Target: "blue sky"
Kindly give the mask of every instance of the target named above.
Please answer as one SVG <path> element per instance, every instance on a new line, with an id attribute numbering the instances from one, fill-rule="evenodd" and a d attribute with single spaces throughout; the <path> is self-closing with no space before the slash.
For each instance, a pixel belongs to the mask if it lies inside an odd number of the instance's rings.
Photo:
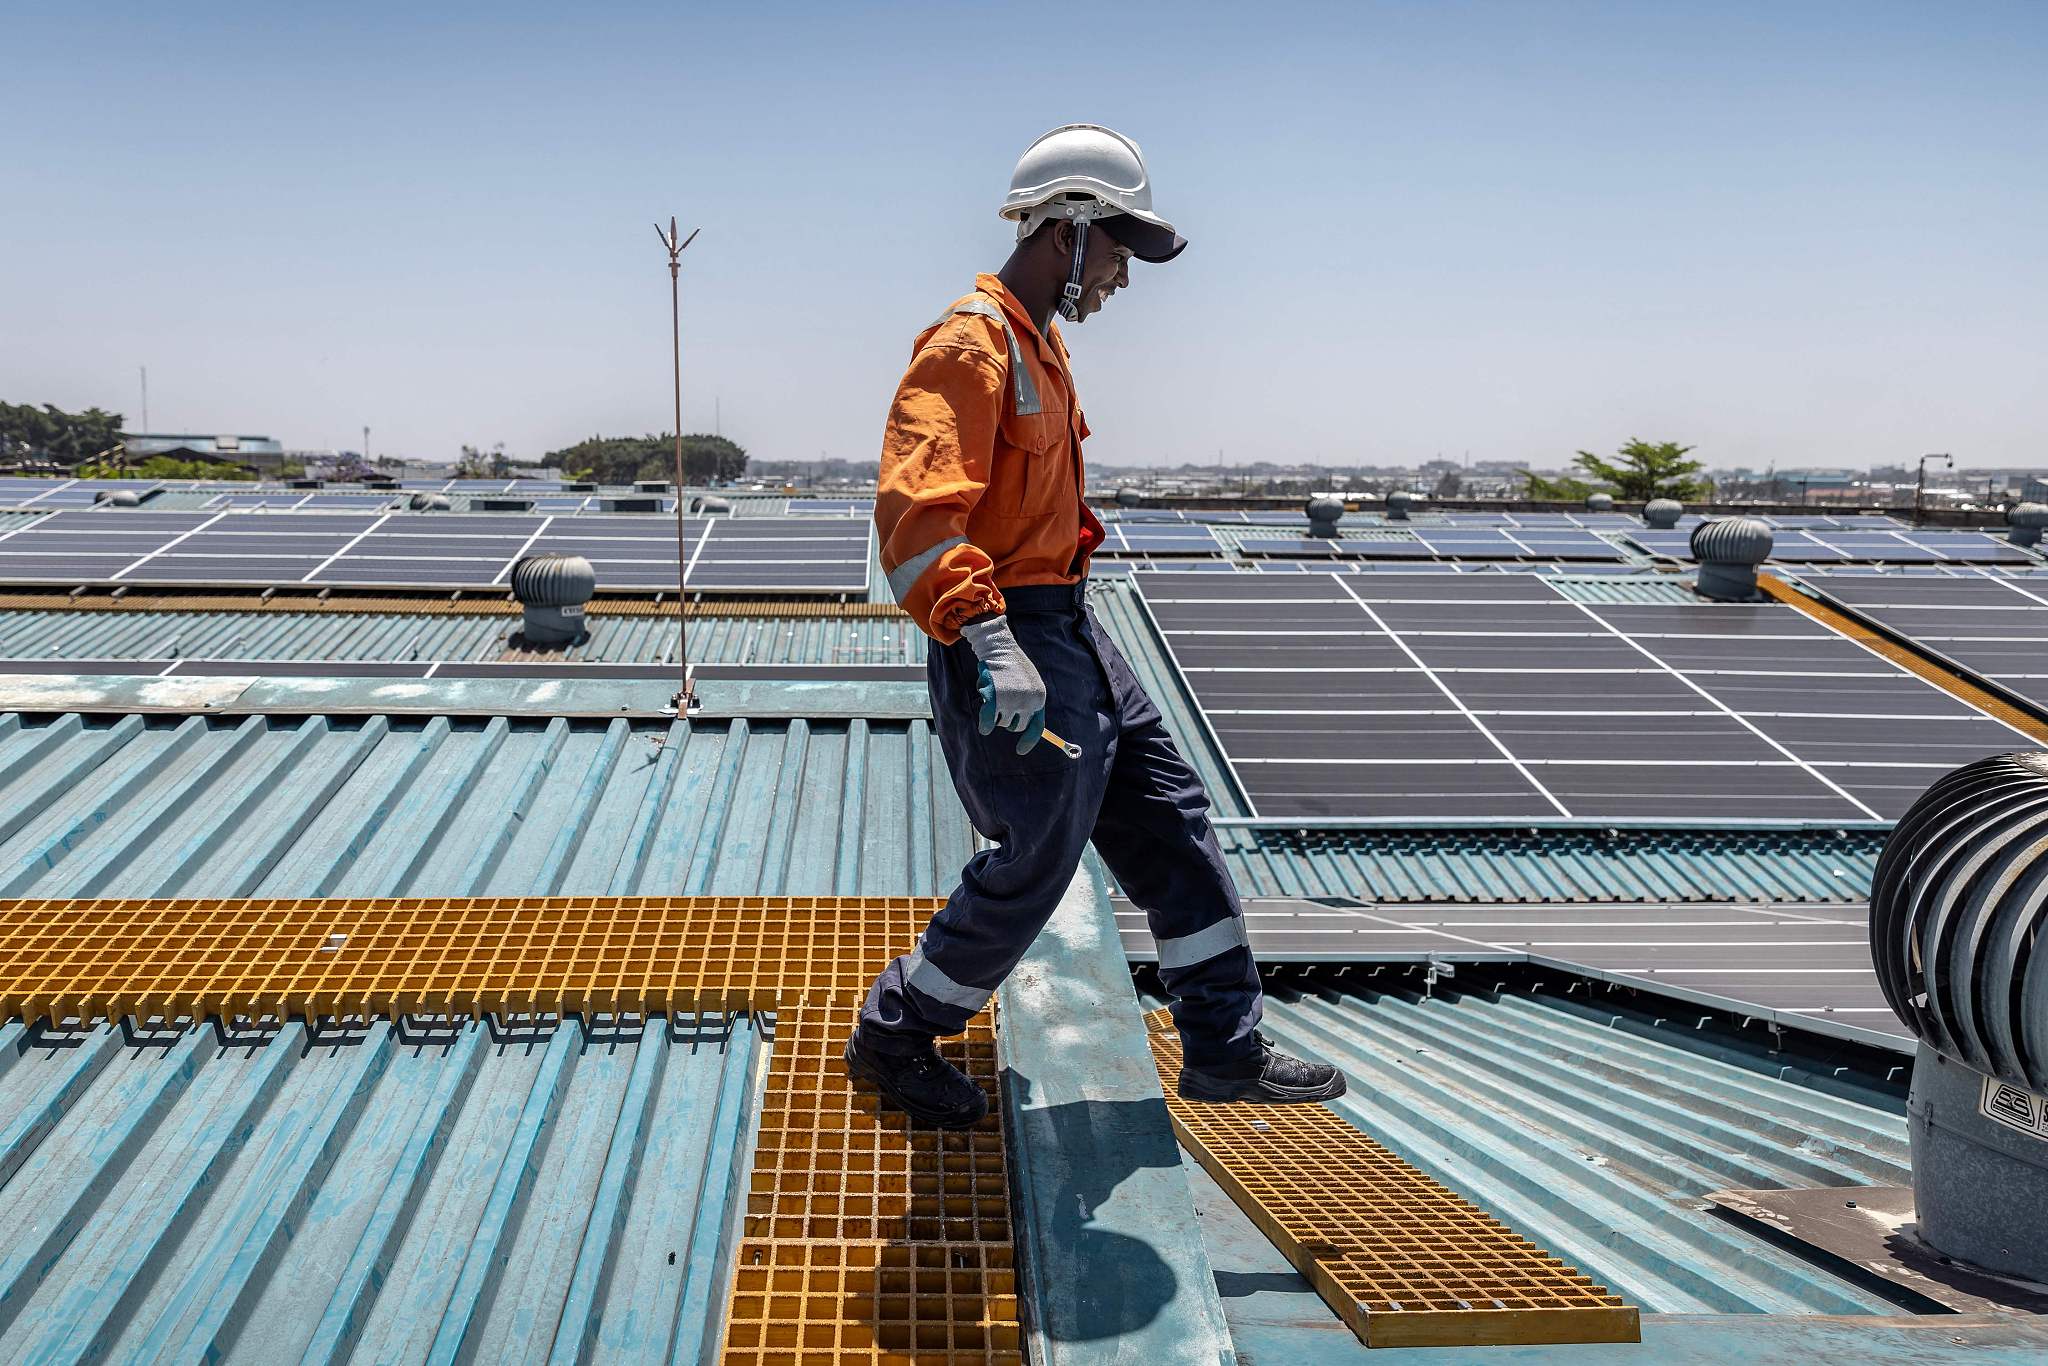
<path id="1" fill-rule="evenodd" d="M 1950 449 L 1963 464 L 2048 464 L 2048 4 L 1781 3 L 1768 4 L 896 5 L 10 5 L 1 19 L 0 136 L 8 186 L 0 222 L 0 398 L 137 411 L 136 366 L 149 365 L 155 429 L 271 433 L 296 446 L 353 446 L 367 422 L 377 451 L 447 459 L 466 441 L 531 455 L 587 434 L 657 430 L 669 414 L 666 268 L 650 222 L 673 213 L 703 233 L 685 257 L 685 426 L 722 428 L 761 458 L 868 457 L 914 331 L 1009 249 L 995 211 L 1017 152 L 1040 130 L 1074 119 L 1110 123 L 1145 145 L 1160 206 L 1194 243 L 1071 334 L 1093 461 L 1498 458 L 1549 466 L 1633 436 L 1691 441 L 1712 465 L 1864 464 Z"/>

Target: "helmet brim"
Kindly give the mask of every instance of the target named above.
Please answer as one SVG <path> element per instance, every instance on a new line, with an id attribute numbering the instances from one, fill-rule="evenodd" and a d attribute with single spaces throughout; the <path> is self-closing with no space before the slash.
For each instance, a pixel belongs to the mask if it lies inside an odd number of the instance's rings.
<path id="1" fill-rule="evenodd" d="M 1136 258 L 1151 263 L 1162 263 L 1173 260 L 1186 248 L 1188 242 L 1163 221 L 1151 221 L 1126 212 L 1096 219 L 1094 225 L 1103 230 L 1119 244 L 1129 249 Z"/>

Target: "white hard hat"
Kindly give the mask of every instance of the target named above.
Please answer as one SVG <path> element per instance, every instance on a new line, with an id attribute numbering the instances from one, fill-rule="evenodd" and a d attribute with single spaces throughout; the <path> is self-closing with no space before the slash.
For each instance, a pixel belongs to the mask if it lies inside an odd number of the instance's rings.
<path id="1" fill-rule="evenodd" d="M 1109 235 L 1143 261 L 1169 261 L 1187 245 L 1168 221 L 1153 212 L 1149 178 L 1140 149 L 1134 141 L 1108 128 L 1091 124 L 1068 124 L 1037 137 L 1017 162 L 1000 215 L 1017 223 L 1019 241 L 1031 235 L 1045 220 L 1057 217 L 1082 222 L 1099 222 Z"/>

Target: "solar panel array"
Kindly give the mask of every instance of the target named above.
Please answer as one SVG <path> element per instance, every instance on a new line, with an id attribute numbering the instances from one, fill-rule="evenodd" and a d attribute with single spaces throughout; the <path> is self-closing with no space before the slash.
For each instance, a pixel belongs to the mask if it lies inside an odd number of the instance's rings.
<path id="1" fill-rule="evenodd" d="M 1634 519 L 1620 513 L 1512 512 L 1443 512 L 1423 510 L 1411 512 L 1406 524 L 1417 526 L 1447 526 L 1465 528 L 1491 527 L 1512 529 L 1553 530 L 1567 529 L 1608 530 L 1622 529 L 1634 524 Z M 1386 522 L 1399 527 L 1403 522 Z"/>
<path id="2" fill-rule="evenodd" d="M 1367 534 L 1334 538 L 1267 538 L 1241 540 L 1240 550 L 1248 557 L 1433 560 L 1544 560 L 1621 561 L 1628 557 L 1620 548 L 1589 531 L 1571 528 L 1522 529 L 1451 527 L 1437 528 L 1419 527 L 1412 530 L 1376 530 Z"/>
<path id="3" fill-rule="evenodd" d="M 1208 525 L 1164 523 L 1105 524 L 1105 540 L 1098 553 L 1108 555 L 1130 554 L 1203 555 L 1220 555 L 1224 547 Z"/>
<path id="4" fill-rule="evenodd" d="M 874 509 L 874 500 L 866 499 L 790 498 L 786 504 L 786 511 L 791 515 L 817 515 L 872 516 Z"/>
<path id="5" fill-rule="evenodd" d="M 1184 575 L 1154 571 L 1133 578 L 1256 816 L 1385 820 L 1614 820 L 1848 822 L 1896 818 L 1935 776 L 1966 761 L 2032 743 L 2025 736 L 1786 606 L 1584 604 L 1563 596 L 1542 575 Z"/>
<path id="6" fill-rule="evenodd" d="M 1810 576 L 1800 581 L 1834 602 L 2037 705 L 2048 708 L 2048 579 L 2034 581 L 1993 574 L 1955 576 Z"/>
<path id="7" fill-rule="evenodd" d="M 1776 529 L 1837 530 L 1892 530 L 1904 528 L 1906 524 L 1886 514 L 1870 513 L 1838 513 L 1834 514 L 1788 514 L 1784 515 L 1762 514 L 1759 519 Z M 1681 526 L 1704 519 L 1689 516 L 1681 519 Z"/>
<path id="8" fill-rule="evenodd" d="M 401 480 L 397 486 L 407 491 L 421 491 L 480 495 L 503 494 L 531 494 L 538 495 L 562 492 L 562 481 L 558 479 L 456 479 Z"/>
<path id="9" fill-rule="evenodd" d="M 1147 508 L 1102 510 L 1100 515 L 1105 522 L 1175 522 L 1218 525 L 1306 526 L 1307 520 L 1305 512 Z"/>
<path id="10" fill-rule="evenodd" d="M 208 508 L 250 508 L 276 510 L 374 510 L 390 508 L 399 498 L 392 494 L 286 490 L 275 492 L 227 492 L 216 495 L 203 505 Z"/>
<path id="11" fill-rule="evenodd" d="M 1253 560 L 1241 567 L 1247 572 L 1268 573 L 1439 574 L 1524 574 L 1615 577 L 1630 576 L 1655 576 L 1662 572 L 1653 566 L 1627 562 L 1454 560 L 1400 559 L 1377 561 L 1352 558 L 1293 558 L 1267 557 Z"/>
<path id="12" fill-rule="evenodd" d="M 102 493 L 123 490 L 145 497 L 163 487 L 162 482 L 130 479 L 57 479 L 16 476 L 0 476 L 0 506 L 19 508 L 49 509 L 92 506 Z"/>
<path id="13" fill-rule="evenodd" d="M 1867 910 L 1859 905 L 1805 906 L 1721 904 L 1532 906 L 1508 904 L 1346 906 L 1337 900 L 1252 899 L 1245 902 L 1245 923 L 1258 960 L 1325 962 L 1447 960 L 1540 963 L 1725 1008 L 1762 1012 L 1822 1032 L 1882 1042 L 1911 1036 L 1889 1008 L 1871 967 Z M 1156 961 L 1156 948 L 1143 912 L 1118 897 L 1112 904 L 1127 957 L 1140 961 Z"/>
<path id="14" fill-rule="evenodd" d="M 545 551 L 581 554 L 592 560 L 601 588 L 674 589 L 677 585 L 674 525 L 634 516 L 430 515 L 244 511 L 192 512 L 62 511 L 0 534 L 0 583 L 230 584 L 474 588 L 504 584 L 519 557 Z M 845 519 L 688 519 L 685 524 L 686 580 L 693 591 L 865 591 L 871 558 L 870 523 Z"/>
<path id="15" fill-rule="evenodd" d="M 2033 563 L 2032 557 L 2001 538 L 1981 531 L 1952 531 L 1907 528 L 1895 526 L 1891 529 L 1880 527 L 1806 529 L 1781 527 L 1775 531 L 1771 560 L 1783 563 L 1819 564 L 1857 562 L 1908 563 Z M 1690 528 L 1682 527 L 1670 530 L 1630 530 L 1629 538 L 1654 555 L 1682 561 L 1691 561 Z"/>

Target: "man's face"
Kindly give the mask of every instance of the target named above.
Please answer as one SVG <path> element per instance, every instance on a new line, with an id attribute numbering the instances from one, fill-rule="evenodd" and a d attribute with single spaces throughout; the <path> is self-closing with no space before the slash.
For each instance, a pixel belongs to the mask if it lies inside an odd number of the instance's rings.
<path id="1" fill-rule="evenodd" d="M 1099 310 L 1112 294 L 1129 284 L 1128 266 L 1132 256 L 1130 250 L 1118 243 L 1099 225 L 1091 226 L 1084 255 L 1081 298 L 1077 307 L 1082 321 Z M 1070 236 L 1063 247 L 1071 256 L 1072 245 Z M 1063 225 L 1065 232 L 1072 233 L 1071 225 Z"/>

